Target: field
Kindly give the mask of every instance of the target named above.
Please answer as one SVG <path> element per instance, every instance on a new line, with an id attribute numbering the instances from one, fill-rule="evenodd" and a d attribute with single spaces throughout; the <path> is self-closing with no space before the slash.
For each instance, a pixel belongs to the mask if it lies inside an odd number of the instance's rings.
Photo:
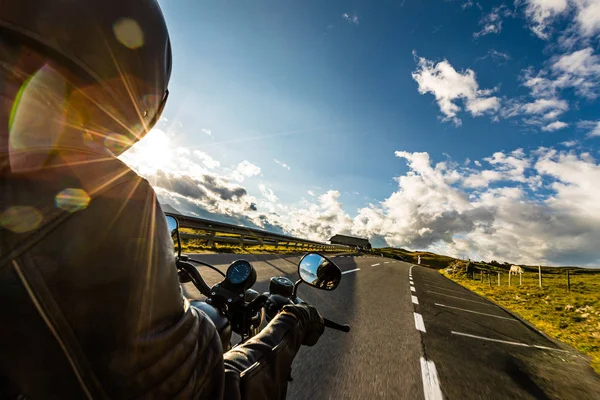
<path id="1" fill-rule="evenodd" d="M 459 267 L 455 273 L 442 270 L 440 272 L 461 285 L 493 301 L 519 315 L 550 336 L 570 345 L 591 358 L 591 366 L 600 375 L 600 271 L 578 269 L 545 267 L 542 271 L 542 288 L 539 287 L 538 272 L 523 272 L 522 285 L 519 285 L 519 277 L 513 275 L 509 287 L 507 270 L 482 264 L 472 265 L 468 273 L 465 263 L 460 261 L 455 264 Z M 570 271 L 570 292 L 567 287 L 567 269 Z M 498 271 L 501 277 L 501 286 L 498 286 Z"/>

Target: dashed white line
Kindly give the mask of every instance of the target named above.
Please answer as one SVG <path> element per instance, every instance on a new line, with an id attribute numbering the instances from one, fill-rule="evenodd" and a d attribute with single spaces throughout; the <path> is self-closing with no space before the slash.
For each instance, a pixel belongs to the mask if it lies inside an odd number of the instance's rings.
<path id="1" fill-rule="evenodd" d="M 531 345 L 524 343 L 520 342 L 508 341 L 497 339 L 479 336 L 455 331 L 451 331 L 452 334 L 457 335 L 488 341 L 500 343 L 513 345 L 517 346 L 535 348 L 546 350 L 558 351 L 563 352 L 569 352 L 566 350 L 558 349 L 544 346 L 536 345 Z"/>
<path id="2" fill-rule="evenodd" d="M 426 331 L 423 318 L 421 314 L 414 312 L 414 318 L 416 329 L 424 333 L 426 333 Z"/>
<path id="3" fill-rule="evenodd" d="M 370 266 L 373 266 L 371 267 L 378 266 L 380 265 L 380 263 L 377 263 Z"/>
<path id="4" fill-rule="evenodd" d="M 472 300 L 467 299 L 456 296 L 449 295 L 442 293 L 427 290 L 428 293 L 433 293 L 442 296 L 453 298 L 465 301 L 476 303 L 488 306 L 497 307 L 493 304 Z"/>
<path id="5" fill-rule="evenodd" d="M 412 292 L 416 292 L 416 288 L 415 287 L 411 285 L 410 287 Z"/>
<path id="6" fill-rule="evenodd" d="M 412 302 L 412 303 L 417 305 L 419 304 L 418 299 L 416 296 L 412 295 L 411 294 Z"/>
<path id="7" fill-rule="evenodd" d="M 346 274 L 354 272 L 361 270 L 360 268 L 355 268 L 357 269 L 354 269 L 342 272 L 342 274 Z"/>
<path id="8" fill-rule="evenodd" d="M 421 365 L 422 377 L 423 383 L 424 395 L 425 400 L 442 400 L 443 398 L 440 387 L 440 385 L 435 365 L 433 361 L 427 360 L 423 357 L 420 358 Z"/>
<path id="9" fill-rule="evenodd" d="M 435 303 L 435 305 L 439 307 L 443 307 L 462 311 L 476 314 L 483 315 L 496 318 L 503 319 L 511 321 L 518 322 L 517 320 L 513 318 L 509 318 L 501 316 L 490 314 L 475 311 L 446 305 Z"/>
<path id="10" fill-rule="evenodd" d="M 389 264 L 389 262 L 384 262 L 384 264 Z"/>
<path id="11" fill-rule="evenodd" d="M 423 283 L 424 286 L 426 286 L 434 288 L 438 290 L 443 290 L 456 293 L 458 294 L 469 295 L 476 295 L 474 294 L 469 292 L 452 290 L 453 289 L 446 289 L 435 285 L 431 285 L 426 283 Z"/>

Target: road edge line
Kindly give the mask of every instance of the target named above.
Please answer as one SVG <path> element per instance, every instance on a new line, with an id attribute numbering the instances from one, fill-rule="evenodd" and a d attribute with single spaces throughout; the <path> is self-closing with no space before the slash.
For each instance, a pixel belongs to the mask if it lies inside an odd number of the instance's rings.
<path id="1" fill-rule="evenodd" d="M 579 354 L 584 357 L 588 357 L 581 353 L 573 347 L 562 342 L 561 341 L 550 336 L 536 327 L 531 323 L 518 314 L 507 309 L 496 302 L 473 291 L 472 290 L 449 278 L 440 273 L 439 275 L 450 282 L 455 284 L 465 289 L 479 297 L 495 305 L 504 311 L 509 314 L 522 323 L 531 330 L 541 335 L 551 342 L 557 346 L 570 351 Z"/>
<path id="2" fill-rule="evenodd" d="M 422 376 L 424 396 L 425 400 L 442 400 L 443 398 L 437 373 L 437 370 L 433 361 L 428 360 L 423 357 L 420 358 Z"/>

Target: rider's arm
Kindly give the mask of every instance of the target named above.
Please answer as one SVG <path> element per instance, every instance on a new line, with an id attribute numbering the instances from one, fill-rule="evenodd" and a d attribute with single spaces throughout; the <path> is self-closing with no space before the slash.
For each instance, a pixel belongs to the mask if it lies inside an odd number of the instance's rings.
<path id="1" fill-rule="evenodd" d="M 224 398 L 231 399 L 253 398 L 260 399 L 278 399 L 285 398 L 288 379 L 290 375 L 292 362 L 302 344 L 314 345 L 323 331 L 322 320 L 314 308 L 307 306 L 285 306 L 283 311 L 269 323 L 267 327 L 259 334 L 224 355 L 225 368 L 226 390 Z"/>

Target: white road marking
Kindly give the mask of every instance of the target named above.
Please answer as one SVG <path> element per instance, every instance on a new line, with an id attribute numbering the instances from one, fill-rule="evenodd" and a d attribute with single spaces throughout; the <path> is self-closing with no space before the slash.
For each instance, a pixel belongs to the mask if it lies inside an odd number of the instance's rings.
<path id="1" fill-rule="evenodd" d="M 342 272 L 342 274 L 346 274 L 354 272 L 361 270 L 361 268 L 358 268 L 354 269 Z"/>
<path id="2" fill-rule="evenodd" d="M 389 262 L 384 262 L 384 264 L 389 264 Z"/>
<path id="3" fill-rule="evenodd" d="M 416 292 L 416 288 L 415 287 L 411 285 L 410 287 L 412 292 Z"/>
<path id="4" fill-rule="evenodd" d="M 428 286 L 439 290 L 443 290 L 453 292 L 458 294 L 469 295 L 476 295 L 474 294 L 469 292 L 453 290 L 451 289 L 446 289 L 438 286 L 432 285 L 425 283 L 423 283 L 424 286 Z"/>
<path id="5" fill-rule="evenodd" d="M 503 319 L 515 322 L 519 322 L 517 320 L 513 318 L 509 318 L 501 316 L 474 311 L 460 308 L 441 304 L 437 303 L 435 303 L 436 306 L 448 308 L 462 311 L 492 317 Z"/>
<path id="6" fill-rule="evenodd" d="M 377 263 L 370 266 L 373 266 L 371 267 L 378 266 L 380 265 L 380 263 Z"/>
<path id="7" fill-rule="evenodd" d="M 423 318 L 421 314 L 414 312 L 414 318 L 416 329 L 424 333 L 426 333 L 426 331 Z"/>
<path id="8" fill-rule="evenodd" d="M 423 357 L 420 358 L 422 377 L 423 382 L 424 396 L 425 400 L 442 400 L 443 398 L 438 377 L 437 372 L 435 365 L 433 361 L 427 360 Z"/>
<path id="9" fill-rule="evenodd" d="M 416 296 L 412 295 L 411 294 L 412 302 L 412 303 L 417 305 L 419 304 L 418 299 Z"/>
<path id="10" fill-rule="evenodd" d="M 493 304 L 492 304 L 484 302 L 472 300 L 467 299 L 456 296 L 449 295 L 442 293 L 427 290 L 428 293 L 433 293 L 442 296 L 444 296 L 461 300 L 471 302 L 480 304 L 488 306 L 497 307 Z"/>
<path id="11" fill-rule="evenodd" d="M 524 343 L 520 342 L 508 341 L 497 339 L 479 336 L 455 331 L 451 331 L 452 334 L 457 335 L 488 341 L 500 343 L 513 345 L 517 346 L 535 348 L 546 350 L 558 351 L 563 352 L 569 352 L 566 350 L 558 349 L 544 346 L 536 345 L 531 345 Z"/>

